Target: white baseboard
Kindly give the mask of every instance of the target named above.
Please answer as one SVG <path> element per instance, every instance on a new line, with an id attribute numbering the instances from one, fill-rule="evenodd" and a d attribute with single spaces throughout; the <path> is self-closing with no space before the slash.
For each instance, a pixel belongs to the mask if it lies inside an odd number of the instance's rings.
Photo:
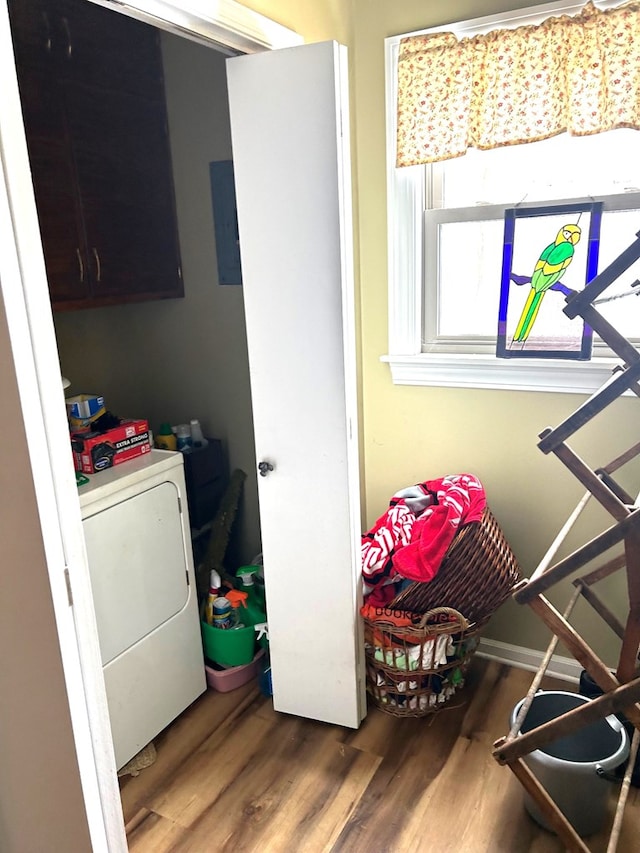
<path id="1" fill-rule="evenodd" d="M 544 652 L 501 642 L 491 639 L 481 638 L 476 654 L 481 657 L 493 660 L 530 671 L 537 671 L 544 656 Z M 553 655 L 546 671 L 547 675 L 571 682 L 578 683 L 583 668 L 581 664 L 574 659 L 557 655 Z"/>

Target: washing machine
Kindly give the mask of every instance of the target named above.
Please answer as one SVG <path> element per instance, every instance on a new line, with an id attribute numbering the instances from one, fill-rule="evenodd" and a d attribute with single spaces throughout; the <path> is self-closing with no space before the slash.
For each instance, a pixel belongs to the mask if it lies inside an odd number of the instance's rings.
<path id="1" fill-rule="evenodd" d="M 182 454 L 152 449 L 150 453 L 90 476 L 90 482 L 78 489 L 117 767 L 121 768 L 202 693 L 206 687 Z"/>

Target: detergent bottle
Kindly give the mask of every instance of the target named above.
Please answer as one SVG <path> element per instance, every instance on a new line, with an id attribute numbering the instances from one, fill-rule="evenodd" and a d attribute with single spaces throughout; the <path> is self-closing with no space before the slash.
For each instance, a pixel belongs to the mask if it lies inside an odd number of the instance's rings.
<path id="1" fill-rule="evenodd" d="M 155 447 L 161 449 L 173 451 L 177 451 L 177 440 L 171 428 L 170 424 L 165 422 L 161 424 L 159 431 L 155 436 Z"/>

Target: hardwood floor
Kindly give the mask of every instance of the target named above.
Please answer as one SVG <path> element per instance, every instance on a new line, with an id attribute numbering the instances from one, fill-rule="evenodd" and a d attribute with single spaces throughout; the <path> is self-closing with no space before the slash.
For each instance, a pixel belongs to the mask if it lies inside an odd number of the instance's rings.
<path id="1" fill-rule="evenodd" d="M 371 707 L 360 729 L 356 731 L 279 714 L 252 684 L 224 695 L 209 690 L 155 741 L 158 760 L 135 777 L 121 778 L 121 792 L 130 853 L 216 853 L 220 851 L 275 853 L 558 853 L 563 849 L 557 838 L 536 826 L 524 810 L 520 785 L 507 767 L 500 767 L 491 756 L 492 743 L 507 731 L 510 711 L 530 687 L 531 673 L 475 658 L 465 688 L 439 714 L 419 719 L 398 719 Z M 640 849 L 640 790 L 631 788 L 617 853 L 637 853 Z M 586 840 L 593 853 L 606 852 L 609 826 L 599 835 Z M 569 690 L 567 683 L 546 679 L 543 688 Z"/>

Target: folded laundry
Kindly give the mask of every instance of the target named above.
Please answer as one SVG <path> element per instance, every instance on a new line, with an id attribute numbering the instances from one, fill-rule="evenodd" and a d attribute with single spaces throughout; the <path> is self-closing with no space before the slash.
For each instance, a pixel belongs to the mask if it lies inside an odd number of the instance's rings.
<path id="1" fill-rule="evenodd" d="M 375 659 L 397 669 L 410 671 L 421 670 L 431 670 L 448 663 L 447 655 L 453 655 L 454 649 L 453 636 L 444 634 L 432 640 L 428 640 L 422 644 L 404 648 L 396 647 L 384 649 L 379 647 L 375 647 L 374 654 Z"/>
<path id="2" fill-rule="evenodd" d="M 393 598 L 394 590 L 385 591 L 385 587 L 404 579 L 427 582 L 435 576 L 450 544 L 461 524 L 480 520 L 486 505 L 486 496 L 480 481 L 472 474 L 461 474 L 442 477 L 402 489 L 391 498 L 389 508 L 361 538 L 362 570 L 365 597 L 373 594 L 373 600 L 383 603 Z"/>

